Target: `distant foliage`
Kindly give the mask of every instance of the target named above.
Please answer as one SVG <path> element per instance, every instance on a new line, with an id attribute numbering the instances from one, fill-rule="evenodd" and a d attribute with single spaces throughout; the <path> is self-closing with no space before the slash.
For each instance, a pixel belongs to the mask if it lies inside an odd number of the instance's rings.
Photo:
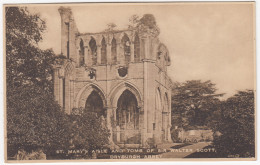
<path id="1" fill-rule="evenodd" d="M 115 30 L 117 26 L 115 23 L 108 23 L 107 26 L 107 28 L 103 31 L 108 32 L 115 31 Z"/>
<path id="2" fill-rule="evenodd" d="M 132 15 L 129 19 L 129 23 L 131 24 L 128 25 L 128 28 L 132 29 L 130 28 L 136 28 L 138 24 L 140 21 L 140 19 L 138 15 Z"/>
<path id="3" fill-rule="evenodd" d="M 135 29 L 141 33 L 150 33 L 159 34 L 160 31 L 156 23 L 156 19 L 155 19 L 154 15 L 150 14 L 144 14 L 143 17 L 140 18 L 138 15 L 132 15 L 129 19 L 129 23 L 128 28 L 131 29 Z"/>
<path id="4" fill-rule="evenodd" d="M 255 117 L 254 112 L 255 108 L 254 97 L 254 90 L 248 90 L 246 91 L 240 91 L 235 95 L 229 98 L 223 102 L 221 110 L 221 118 L 216 122 L 215 127 L 215 131 L 220 131 L 220 136 L 216 136 L 214 140 L 214 144 L 219 154 L 224 157 L 228 157 L 236 155 L 240 157 L 255 157 Z"/>
<path id="5" fill-rule="evenodd" d="M 173 118 L 177 121 L 179 121 L 179 126 L 183 127 L 196 126 L 202 126 L 207 125 L 207 118 L 218 108 L 215 105 L 219 103 L 219 97 L 223 95 L 224 94 L 216 94 L 217 89 L 215 87 L 215 83 L 214 85 L 211 81 L 207 81 L 203 82 L 199 80 L 190 80 L 192 81 L 187 81 L 183 83 L 176 84 L 176 86 L 173 90 L 172 101 L 172 112 Z"/>

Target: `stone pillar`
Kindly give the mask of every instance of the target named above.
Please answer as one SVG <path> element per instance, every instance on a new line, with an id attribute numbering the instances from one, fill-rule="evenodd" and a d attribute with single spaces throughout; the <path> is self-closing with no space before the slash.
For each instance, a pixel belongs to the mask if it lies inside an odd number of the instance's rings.
<path id="1" fill-rule="evenodd" d="M 60 84 L 59 85 L 60 82 L 59 81 L 58 68 L 55 68 L 54 71 L 54 96 L 56 101 L 59 102 L 59 91 L 60 89 L 59 90 L 60 86 L 59 88 Z"/>
<path id="2" fill-rule="evenodd" d="M 113 133 L 111 121 L 111 117 L 113 117 L 113 109 L 111 108 L 107 108 L 107 114 L 106 118 L 107 120 L 107 126 L 110 131 L 111 135 L 109 138 L 110 144 L 112 142 L 113 144 L 113 137 L 112 139 Z"/>
<path id="3" fill-rule="evenodd" d="M 65 81 L 65 100 L 62 101 L 66 101 L 64 103 L 65 107 L 63 108 L 65 108 L 65 112 L 69 114 L 70 112 L 70 89 L 71 91 L 70 86 L 71 88 L 69 76 L 65 76 L 67 77 L 64 77 Z"/>
<path id="4" fill-rule="evenodd" d="M 59 103 L 62 108 L 63 106 L 63 78 L 59 78 Z"/>
<path id="5" fill-rule="evenodd" d="M 135 59 L 134 54 L 135 54 L 134 49 L 134 43 L 132 42 L 130 46 L 131 50 L 131 56 L 130 61 L 133 62 L 134 62 Z"/>
<path id="6" fill-rule="evenodd" d="M 112 63 L 111 54 L 111 45 L 109 42 L 107 45 L 107 64 L 111 64 Z"/>
<path id="7" fill-rule="evenodd" d="M 172 142 L 171 133 L 170 131 L 171 127 L 171 116 L 169 111 L 167 118 L 168 119 L 167 124 L 167 135 L 165 136 L 168 136 L 168 142 Z"/>
<path id="8" fill-rule="evenodd" d="M 101 45 L 97 45 L 97 63 L 98 65 L 101 64 Z"/>
<path id="9" fill-rule="evenodd" d="M 70 82 L 70 107 L 69 114 L 71 114 L 72 110 L 74 107 L 74 89 L 75 91 L 74 86 L 74 81 L 71 77 Z"/>
<path id="10" fill-rule="evenodd" d="M 149 93 L 148 89 L 149 91 L 148 85 L 149 87 L 148 74 L 148 65 L 149 61 L 145 60 L 144 61 L 144 110 L 146 118 L 149 118 L 147 117 L 151 115 L 147 113 L 148 109 L 148 100 L 149 94 L 147 93 Z M 147 54 L 149 51 L 150 47 L 149 42 L 149 38 L 147 38 L 149 37 L 145 38 L 145 45 L 144 43 L 145 47 L 145 59 L 147 59 Z M 146 120 L 147 130 L 150 134 L 151 133 L 153 128 L 152 127 L 152 123 L 151 125 L 152 121 L 150 120 Z"/>
<path id="11" fill-rule="evenodd" d="M 145 118 L 144 114 L 144 110 L 143 107 L 138 107 L 139 109 L 139 113 L 140 111 L 139 116 L 140 114 L 139 119 L 139 120 L 141 127 L 140 125 L 141 140 L 141 145 L 144 147 L 148 147 L 146 146 L 147 136 L 147 130 L 144 122 L 145 122 L 144 118 Z"/>
<path id="12" fill-rule="evenodd" d="M 107 109 L 107 114 L 106 118 L 107 122 L 107 126 L 110 131 L 111 135 L 109 138 L 109 145 L 110 149 L 118 149 L 119 147 L 114 143 L 113 138 L 114 135 L 113 130 L 113 122 L 116 122 L 115 109 L 115 108 L 110 107 L 108 108 Z"/>

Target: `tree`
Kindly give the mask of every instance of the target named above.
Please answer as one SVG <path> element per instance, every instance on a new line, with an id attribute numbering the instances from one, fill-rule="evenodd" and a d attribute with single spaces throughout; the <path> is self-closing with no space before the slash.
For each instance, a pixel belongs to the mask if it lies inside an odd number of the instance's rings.
<path id="1" fill-rule="evenodd" d="M 133 15 L 129 18 L 129 22 L 130 24 L 128 26 L 129 29 L 134 28 L 136 28 L 138 24 L 140 21 L 140 19 L 138 15 Z"/>
<path id="2" fill-rule="evenodd" d="M 42 40 L 42 35 L 46 27 L 44 22 L 38 14 L 32 14 L 28 12 L 27 8 L 13 7 L 6 7 L 6 11 L 5 15 L 6 21 L 6 83 L 7 90 L 6 92 L 7 100 L 7 106 L 6 110 L 7 114 L 7 139 L 8 157 L 13 156 L 20 147 L 25 149 L 31 151 L 38 147 L 43 148 L 46 152 L 58 147 L 62 147 L 66 138 L 65 134 L 68 121 L 67 116 L 54 99 L 52 90 L 53 86 L 52 81 L 52 65 L 54 61 L 54 54 L 52 50 L 42 50 L 38 47 L 38 43 Z"/>
<path id="3" fill-rule="evenodd" d="M 215 131 L 219 131 L 221 135 L 214 138 L 214 145 L 219 154 L 223 157 L 238 155 L 240 157 L 255 157 L 255 115 L 254 110 L 255 112 L 254 91 L 252 90 L 247 90 L 245 91 L 238 91 L 238 93 L 224 101 L 223 102 L 221 108 L 221 117 L 215 125 Z"/>
<path id="4" fill-rule="evenodd" d="M 216 94 L 216 91 L 215 84 L 211 83 L 211 81 L 207 81 L 203 82 L 200 80 L 191 80 L 183 83 L 176 84 L 176 86 L 173 90 L 172 103 L 172 112 L 173 116 L 179 116 L 179 117 L 182 121 L 182 126 L 202 126 L 206 125 L 206 120 L 209 115 L 215 110 L 216 106 L 214 106 L 215 104 L 219 102 L 219 97 L 223 95 L 224 94 Z"/>
<path id="5" fill-rule="evenodd" d="M 91 151 L 96 149 L 100 149 L 108 145 L 109 143 L 109 139 L 110 133 L 106 125 L 106 121 L 104 117 L 99 115 L 95 112 L 82 108 L 74 108 L 70 117 L 71 122 L 72 124 L 70 128 L 69 126 L 68 132 L 71 136 L 71 140 L 72 148 L 79 149 L 84 149 L 89 151 L 89 155 L 90 157 L 92 153 Z"/>
<path id="6" fill-rule="evenodd" d="M 43 148 L 45 153 L 49 153 L 55 149 L 65 148 L 69 140 L 68 136 L 66 136 L 67 130 L 70 124 L 68 116 L 61 109 L 59 105 L 55 102 L 53 97 L 47 93 L 41 88 L 34 86 L 28 85 L 24 85 L 21 87 L 17 87 L 7 93 L 7 139 L 8 157 L 12 156 L 18 152 L 16 151 L 20 148 L 24 149 L 28 152 L 32 152 L 34 150 L 38 148 Z"/>
<path id="7" fill-rule="evenodd" d="M 155 17 L 151 14 L 144 14 L 143 16 L 139 21 L 139 26 L 142 25 L 146 26 L 150 29 L 155 28 L 157 28 Z"/>
<path id="8" fill-rule="evenodd" d="M 115 23 L 108 23 L 107 25 L 107 29 L 104 30 L 105 32 L 109 32 L 114 31 L 117 26 Z"/>
<path id="9" fill-rule="evenodd" d="M 49 92 L 52 92 L 53 85 L 52 84 L 52 67 L 54 56 L 55 56 L 52 50 L 43 50 L 39 49 L 38 44 L 42 39 L 42 35 L 46 27 L 45 22 L 40 18 L 39 14 L 30 14 L 27 8 L 13 7 L 6 7 L 6 12 L 5 14 L 6 22 L 6 72 L 7 90 L 25 85 L 36 85 L 40 87 Z"/>

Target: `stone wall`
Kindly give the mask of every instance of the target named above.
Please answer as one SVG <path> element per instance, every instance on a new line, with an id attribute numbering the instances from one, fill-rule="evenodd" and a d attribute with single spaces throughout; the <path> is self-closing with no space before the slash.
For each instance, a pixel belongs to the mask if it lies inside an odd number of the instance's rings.
<path id="1" fill-rule="evenodd" d="M 170 133 L 171 123 L 171 88 L 172 82 L 167 73 L 167 68 L 170 64 L 170 60 L 168 51 L 165 45 L 160 42 L 158 38 L 158 30 L 154 32 L 150 32 L 150 30 L 144 32 L 137 29 L 129 29 L 125 30 L 95 33 L 79 33 L 77 29 L 70 9 L 61 7 L 59 10 L 61 15 L 61 34 L 62 46 L 61 51 L 67 58 L 63 64 L 55 66 L 54 77 L 54 88 L 55 98 L 68 114 L 72 112 L 72 108 L 85 107 L 86 101 L 91 92 L 96 91 L 100 96 L 103 102 L 108 127 L 113 132 L 113 120 L 116 120 L 117 102 L 120 96 L 125 90 L 129 90 L 137 98 L 137 107 L 140 114 L 140 124 L 141 144 L 146 145 L 148 139 L 153 139 L 156 144 L 171 141 Z M 116 42 L 116 61 L 113 61 L 112 52 L 112 40 Z"/>

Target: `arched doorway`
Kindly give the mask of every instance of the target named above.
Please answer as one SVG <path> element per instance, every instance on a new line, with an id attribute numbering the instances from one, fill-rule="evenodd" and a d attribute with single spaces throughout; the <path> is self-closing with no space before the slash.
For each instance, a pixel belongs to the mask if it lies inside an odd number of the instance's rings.
<path id="1" fill-rule="evenodd" d="M 134 94 L 130 91 L 129 90 L 125 90 L 118 99 L 116 113 L 116 120 L 115 124 L 116 124 L 114 137 L 114 141 L 118 144 L 139 144 L 141 143 L 140 124 L 139 120 L 140 120 L 139 110 L 138 107 L 137 100 Z"/>
<path id="2" fill-rule="evenodd" d="M 87 111 L 93 112 L 97 114 L 97 116 L 101 116 L 105 117 L 105 112 L 103 103 L 102 99 L 98 93 L 97 91 L 93 90 L 89 96 L 88 97 L 86 101 L 85 107 Z"/>

